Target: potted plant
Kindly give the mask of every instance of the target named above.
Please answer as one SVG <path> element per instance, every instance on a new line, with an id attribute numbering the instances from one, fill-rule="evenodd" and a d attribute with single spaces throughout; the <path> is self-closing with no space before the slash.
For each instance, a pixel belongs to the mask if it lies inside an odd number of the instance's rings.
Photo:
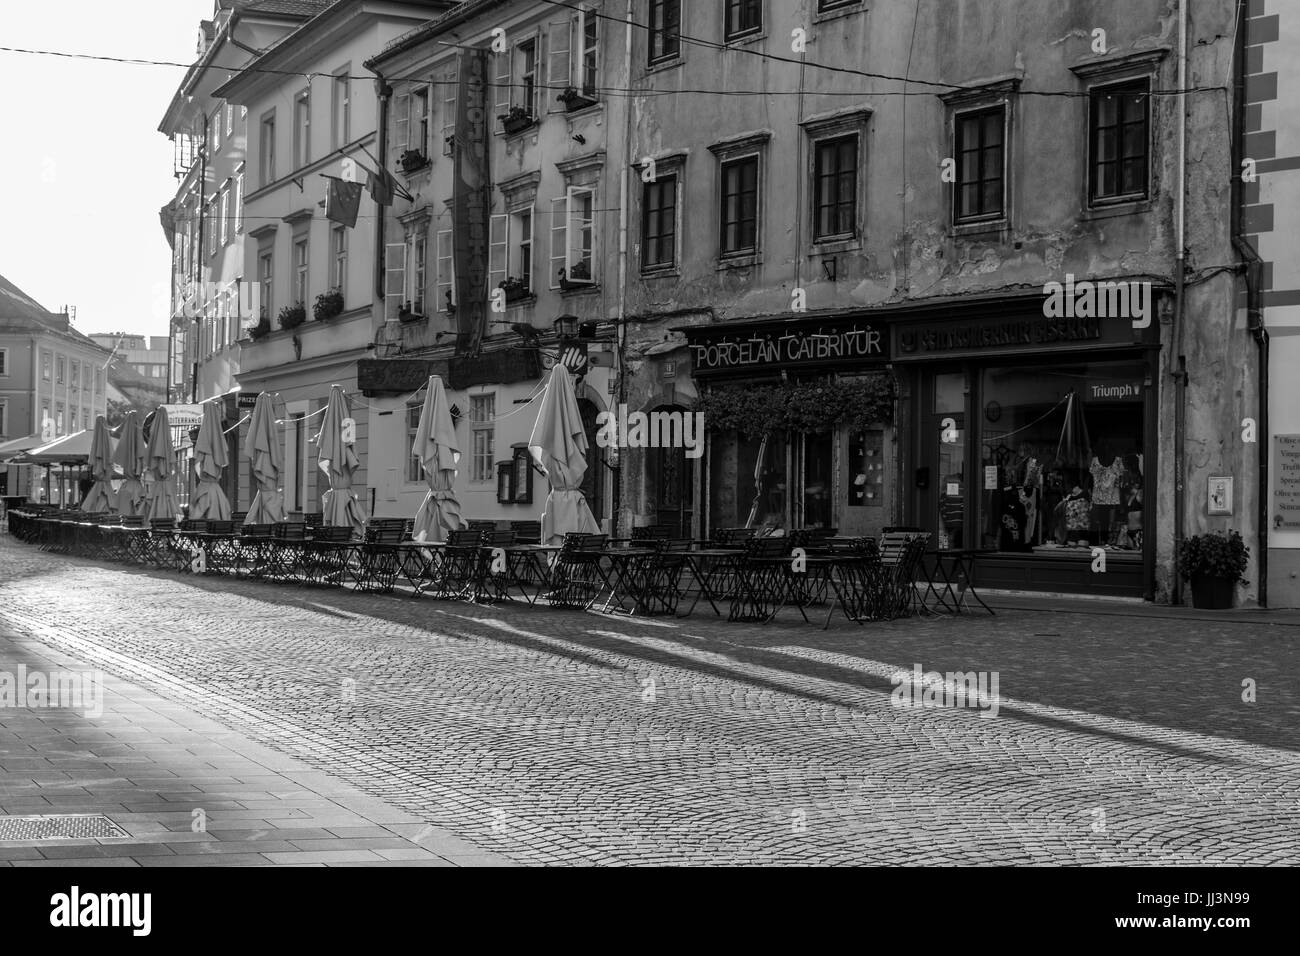
<path id="1" fill-rule="evenodd" d="M 522 106 L 515 106 L 510 108 L 507 114 L 501 114 L 497 117 L 503 124 L 504 131 L 508 134 L 514 134 L 520 132 L 532 126 L 535 120 L 530 111 Z"/>
<path id="2" fill-rule="evenodd" d="M 597 100 L 582 93 L 574 86 L 568 86 L 557 96 L 557 100 L 565 105 L 566 112 L 574 112 L 596 104 Z"/>
<path id="3" fill-rule="evenodd" d="M 505 302 L 510 303 L 517 301 L 526 297 L 530 294 L 527 283 L 521 278 L 512 277 L 508 277 L 499 284 L 499 288 L 505 291 Z"/>
<path id="4" fill-rule="evenodd" d="M 344 310 L 344 298 L 340 290 L 336 288 L 318 295 L 313 306 L 313 318 L 318 321 L 325 321 L 338 315 Z"/>
<path id="5" fill-rule="evenodd" d="M 400 156 L 398 160 L 398 164 L 403 173 L 409 174 L 419 170 L 428 165 L 430 161 L 421 151 L 414 149 L 406 149 Z"/>
<path id="6" fill-rule="evenodd" d="M 306 321 L 306 311 L 304 303 L 300 302 L 283 307 L 278 316 L 279 327 L 286 330 L 298 327 Z"/>
<path id="7" fill-rule="evenodd" d="M 251 340 L 258 341 L 271 333 L 271 324 L 269 319 L 265 312 L 262 312 L 257 322 L 247 330 Z"/>
<path id="8" fill-rule="evenodd" d="M 1199 609 L 1226 609 L 1232 606 L 1234 588 L 1237 582 L 1242 580 L 1248 566 L 1249 550 L 1239 532 L 1231 531 L 1227 533 L 1212 533 L 1190 536 L 1179 544 L 1177 556 L 1181 576 L 1191 582 L 1193 606 Z"/>
<path id="9" fill-rule="evenodd" d="M 402 304 L 399 310 L 399 321 L 406 323 L 424 320 L 426 317 L 421 310 L 412 309 L 412 303 L 408 301 Z"/>
<path id="10" fill-rule="evenodd" d="M 579 262 L 566 271 L 563 267 L 560 271 L 560 285 L 562 290 L 592 287 L 590 264 L 583 262 Z"/>

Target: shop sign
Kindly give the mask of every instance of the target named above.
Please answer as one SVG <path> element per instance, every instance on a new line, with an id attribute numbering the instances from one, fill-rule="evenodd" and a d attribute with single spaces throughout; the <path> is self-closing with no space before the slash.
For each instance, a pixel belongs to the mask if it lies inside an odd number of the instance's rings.
<path id="1" fill-rule="evenodd" d="M 868 362 L 884 362 L 888 357 L 888 341 L 882 325 L 856 321 L 850 325 L 835 324 L 771 327 L 743 330 L 713 338 L 719 330 L 711 330 L 709 339 L 691 341 L 694 373 L 712 373 L 766 367 L 786 369 L 817 365 L 833 365 Z"/>
<path id="2" fill-rule="evenodd" d="M 1113 381 L 1091 382 L 1086 386 L 1085 399 L 1100 402 L 1127 401 L 1141 401 L 1143 397 L 1143 382 L 1134 380 L 1111 380 Z"/>
<path id="3" fill-rule="evenodd" d="M 896 326 L 896 351 L 899 357 L 915 357 L 967 352 L 998 351 L 1059 346 L 1077 342 L 1098 342 L 1104 340 L 1103 329 L 1106 320 L 1095 317 L 1042 318 L 1037 317 L 1014 320 L 960 321 Z M 1128 326 L 1119 326 L 1117 330 L 1132 338 Z"/>
<path id="4" fill-rule="evenodd" d="M 453 192 L 453 248 L 459 330 L 456 349 L 459 354 L 476 354 L 488 329 L 487 291 L 491 197 L 488 162 L 490 138 L 487 111 L 487 62 L 485 49 L 462 49 L 458 65 L 458 97 L 455 127 L 455 146 Z"/>
<path id="5" fill-rule="evenodd" d="M 424 387 L 430 375 L 447 376 L 448 364 L 445 360 L 411 359 L 363 359 L 358 361 L 357 372 L 358 388 L 367 396 L 386 394 L 407 394 Z"/>
<path id="6" fill-rule="evenodd" d="M 457 390 L 483 384 L 507 384 L 541 378 L 541 370 L 538 352 L 531 350 L 510 350 L 482 354 L 477 356 L 457 356 L 450 359 L 447 386 Z"/>
<path id="7" fill-rule="evenodd" d="M 1273 530 L 1300 530 L 1300 434 L 1275 435 L 1274 442 L 1274 493 L 1272 515 Z"/>

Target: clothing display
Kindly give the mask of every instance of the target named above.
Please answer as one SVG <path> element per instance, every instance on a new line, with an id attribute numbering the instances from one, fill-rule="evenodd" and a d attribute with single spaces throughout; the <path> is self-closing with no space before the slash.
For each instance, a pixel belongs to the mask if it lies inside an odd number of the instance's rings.
<path id="1" fill-rule="evenodd" d="M 1091 523 L 1091 504 L 1085 495 L 1072 495 L 1065 500 L 1066 526 L 1069 532 L 1087 531 Z"/>
<path id="2" fill-rule="evenodd" d="M 1116 457 L 1109 466 L 1103 466 L 1098 458 L 1094 457 L 1089 469 L 1093 478 L 1092 500 L 1096 505 L 1117 505 L 1121 502 L 1119 489 L 1120 479 L 1125 470 L 1121 457 Z"/>

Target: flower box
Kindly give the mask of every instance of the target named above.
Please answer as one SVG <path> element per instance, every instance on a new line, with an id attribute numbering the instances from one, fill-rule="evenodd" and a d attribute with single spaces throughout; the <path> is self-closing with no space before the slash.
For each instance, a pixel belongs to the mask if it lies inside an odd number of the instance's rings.
<path id="1" fill-rule="evenodd" d="M 334 289 L 328 292 L 319 294 L 313 306 L 313 318 L 318 321 L 326 321 L 342 313 L 344 309 L 344 299 L 340 290 Z"/>
<path id="2" fill-rule="evenodd" d="M 497 117 L 502 123 L 504 131 L 509 135 L 517 134 L 531 127 L 536 121 L 532 115 L 521 107 L 513 107 L 508 114 L 502 114 Z"/>
<path id="3" fill-rule="evenodd" d="M 423 153 L 418 150 L 408 149 L 403 152 L 399 158 L 398 164 L 404 174 L 410 174 L 419 170 L 429 165 L 430 161 Z"/>
<path id="4" fill-rule="evenodd" d="M 557 96 L 557 100 L 565 105 L 566 112 L 571 113 L 596 105 L 599 101 L 594 98 L 584 95 L 575 87 L 570 86 Z"/>
<path id="5" fill-rule="evenodd" d="M 278 322 L 281 329 L 287 330 L 295 328 L 303 324 L 306 319 L 306 311 L 304 303 L 300 302 L 293 305 L 282 308 L 278 316 Z"/>

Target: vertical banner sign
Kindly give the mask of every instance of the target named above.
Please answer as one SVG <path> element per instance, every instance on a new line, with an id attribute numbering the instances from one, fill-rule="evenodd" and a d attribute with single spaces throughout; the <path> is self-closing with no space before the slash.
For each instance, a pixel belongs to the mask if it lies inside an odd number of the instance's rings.
<path id="1" fill-rule="evenodd" d="M 483 49 L 462 50 L 459 59 L 458 107 L 456 116 L 453 198 L 453 251 L 456 280 L 458 333 L 456 352 L 461 355 L 476 355 L 487 332 L 489 309 L 487 282 L 490 208 L 489 142 L 490 138 L 487 110 L 487 51 Z"/>
<path id="2" fill-rule="evenodd" d="M 1300 435 L 1275 435 L 1272 469 L 1274 473 L 1274 496 L 1272 514 L 1273 530 L 1300 531 Z"/>

